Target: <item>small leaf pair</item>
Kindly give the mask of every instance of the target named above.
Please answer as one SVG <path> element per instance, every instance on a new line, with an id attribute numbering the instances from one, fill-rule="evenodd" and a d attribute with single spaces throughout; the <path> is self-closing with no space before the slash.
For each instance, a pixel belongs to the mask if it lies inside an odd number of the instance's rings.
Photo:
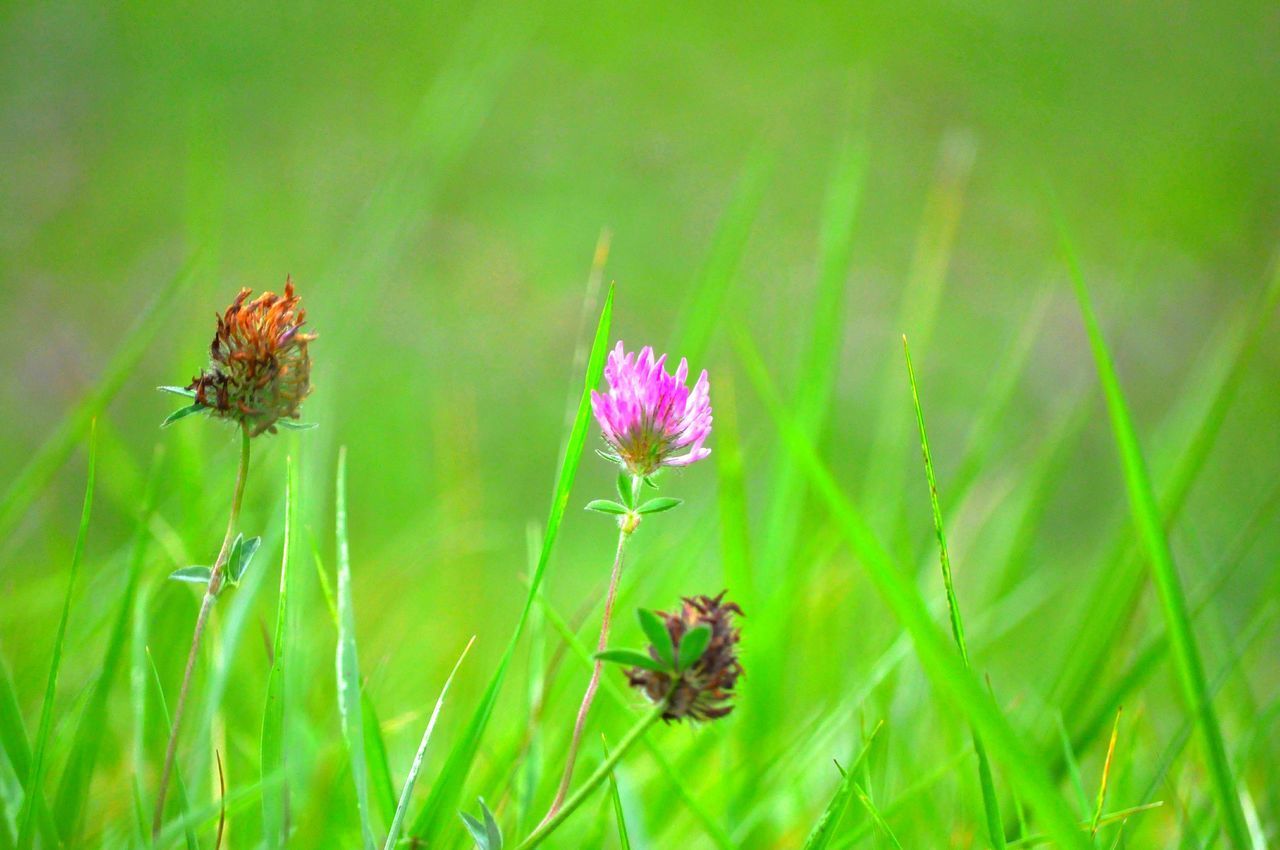
<path id="1" fill-rule="evenodd" d="M 682 500 L 669 497 L 657 497 L 647 501 L 638 507 L 632 508 L 611 500 L 593 500 L 586 506 L 586 510 L 613 515 L 625 515 L 633 512 L 642 515 L 664 512 L 682 504 Z"/>
<path id="2" fill-rule="evenodd" d="M 649 640 L 654 655 L 636 650 L 622 649 L 606 650 L 595 654 L 596 659 L 678 676 L 693 667 L 705 652 L 710 642 L 712 634 L 709 626 L 701 624 L 689 630 L 681 637 L 677 646 L 661 617 L 653 611 L 640 609 L 637 613 L 642 628 Z"/>
<path id="3" fill-rule="evenodd" d="M 475 842 L 477 850 L 502 850 L 503 840 L 500 830 L 491 812 L 481 797 L 478 801 L 481 809 L 483 821 L 465 812 L 459 812 L 461 818 Z"/>
<path id="4" fill-rule="evenodd" d="M 226 583 L 234 588 L 239 585 L 250 563 L 261 545 L 261 536 L 246 539 L 240 533 L 235 539 L 228 557 L 225 573 Z M 176 581 L 207 585 L 211 577 L 211 567 L 196 565 L 181 568 L 170 574 L 169 578 Z"/>
<path id="5" fill-rule="evenodd" d="M 159 386 L 157 390 L 194 400 L 190 404 L 175 411 L 163 420 L 160 427 L 164 429 L 189 416 L 211 408 L 195 400 L 196 394 L 194 390 L 178 386 Z M 300 431 L 309 430 L 317 427 L 317 423 L 303 423 L 288 419 L 278 419 L 274 424 L 287 429 Z M 197 568 L 184 568 L 185 571 Z"/>

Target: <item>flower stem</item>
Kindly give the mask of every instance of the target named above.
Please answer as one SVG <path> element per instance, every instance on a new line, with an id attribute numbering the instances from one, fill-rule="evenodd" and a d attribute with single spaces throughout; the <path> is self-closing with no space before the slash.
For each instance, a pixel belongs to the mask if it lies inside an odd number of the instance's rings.
<path id="1" fill-rule="evenodd" d="M 604 761 L 578 789 L 550 816 L 541 823 L 515 850 L 529 850 L 538 845 L 574 812 L 608 776 L 619 761 L 650 727 L 660 719 L 667 708 L 667 698 L 660 701 L 629 730 Z"/>
<path id="2" fill-rule="evenodd" d="M 599 685 L 603 662 L 595 660 L 592 674 L 578 712 L 562 778 L 554 800 L 543 822 L 544 826 L 553 820 L 565 800 L 567 794 L 589 711 Z M 622 570 L 625 546 L 634 529 L 625 524 L 620 527 L 619 537 L 602 619 L 601 629 L 597 644 L 597 653 L 606 650 L 612 614 Z"/>
<path id="3" fill-rule="evenodd" d="M 173 716 L 152 824 L 153 843 L 157 840 L 163 823 L 166 796 L 174 765 L 180 727 L 203 634 L 214 602 L 221 588 L 224 570 L 238 522 L 250 459 L 250 432 L 247 425 L 241 424 L 241 448 L 228 525 L 220 551 L 212 568 L 195 626 L 190 650 Z"/>

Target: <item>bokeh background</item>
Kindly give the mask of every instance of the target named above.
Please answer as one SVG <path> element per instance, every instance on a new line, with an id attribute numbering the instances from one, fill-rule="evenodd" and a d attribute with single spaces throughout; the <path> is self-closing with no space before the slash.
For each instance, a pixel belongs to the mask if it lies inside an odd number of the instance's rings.
<path id="1" fill-rule="evenodd" d="M 314 393 L 303 413 L 319 430 L 258 440 L 243 526 L 267 536 L 256 579 L 220 608 L 207 664 L 224 678 L 221 694 L 187 729 L 192 798 L 211 800 L 209 725 L 233 788 L 254 783 L 278 571 L 285 455 L 301 457 L 305 517 L 322 569 L 333 572 L 333 472 L 338 446 L 348 446 L 354 589 L 361 660 L 398 786 L 440 684 L 469 635 L 478 637 L 443 713 L 420 793 L 473 710 L 524 600 L 528 525 L 542 522 L 604 286 L 616 281 L 615 338 L 689 354 L 711 373 L 713 402 L 740 434 L 753 591 L 743 636 L 762 673 L 743 684 L 746 708 L 719 728 L 665 730 L 662 743 L 706 807 L 740 847 L 799 847 L 861 731 L 885 719 L 869 782 L 885 805 L 965 747 L 965 724 L 938 704 L 909 652 L 879 681 L 872 674 L 901 631 L 804 486 L 785 490 L 792 519 L 777 519 L 782 449 L 723 331 L 744 327 L 787 398 L 831 390 L 818 437 L 831 468 L 940 605 L 929 510 L 899 336 L 910 335 L 948 516 L 961 603 L 973 615 L 976 662 L 1028 737 L 1059 757 L 1053 683 L 1069 663 L 1090 588 L 1129 533 L 1123 481 L 1055 231 L 1055 215 L 1071 230 L 1159 485 L 1182 458 L 1260 308 L 1280 224 L 1280 14 L 1272 3 L 864 4 L 169 4 L 34 2 L 0 8 L 0 411 L 5 429 L 0 478 L 9 487 L 0 543 L 0 647 L 29 729 L 38 715 L 83 492 L 87 414 L 98 414 L 98 495 L 56 703 L 55 743 L 72 730 L 116 603 L 140 493 L 157 444 L 164 450 L 144 578 L 148 642 L 166 689 L 176 689 L 198 596 L 163 576 L 215 553 L 235 465 L 235 432 L 195 418 L 159 432 L 172 400 L 152 388 L 187 382 L 203 365 L 213 317 L 242 286 L 278 290 L 291 273 L 316 331 Z M 1274 836 L 1280 811 L 1264 765 L 1280 759 L 1274 727 L 1280 635 L 1263 607 L 1275 591 L 1280 346 L 1266 323 L 1173 534 L 1187 586 L 1200 589 L 1224 574 L 1196 624 L 1210 672 L 1230 668 L 1218 705 L 1262 824 Z M 532 764 L 534 809 L 545 806 L 586 670 L 538 617 L 518 655 L 464 799 L 484 794 L 513 831 Z M 332 661 L 334 634 L 315 563 L 299 560 L 295 806 L 298 846 L 346 846 L 358 825 L 338 729 Z M 645 525 L 633 548 L 621 608 L 670 606 L 681 593 L 717 591 L 727 584 L 724 465 L 709 460 L 663 482 L 688 505 Z M 614 540 L 608 521 L 575 508 L 612 491 L 613 471 L 588 452 L 544 587 L 549 602 L 591 643 Z M 1166 664 L 1127 697 L 1115 809 L 1134 804 L 1187 717 Z M 964 760 L 889 820 L 907 846 L 969 846 L 981 839 L 974 772 Z M 120 679 L 85 829 L 95 847 L 130 834 L 134 690 Z M 716 846 L 642 755 L 621 775 L 625 802 L 641 846 Z M 1191 823 L 1212 831 L 1195 743 L 1176 754 L 1158 796 L 1167 805 L 1134 821 L 1132 846 L 1164 846 Z M 1147 588 L 1090 682 L 1113 683 L 1162 622 Z M 614 846 L 605 811 L 593 805 L 552 846 Z M 163 732 L 153 704 L 142 728 L 142 785 L 153 782 Z M 823 244 L 849 237 L 849 260 L 832 265 L 840 297 L 822 300 Z M 256 804 L 233 812 L 228 846 L 256 846 Z M 603 702 L 595 730 L 620 735 L 629 712 Z M 853 202 L 853 221 L 824 237 L 824 207 Z M 1106 740 L 1078 754 L 1091 796 Z M 698 297 L 732 256 L 722 301 Z M 826 346 L 825 377 L 803 367 L 816 339 Z M 629 614 L 613 642 L 640 642 Z M 540 745 L 523 758 L 532 710 Z"/>

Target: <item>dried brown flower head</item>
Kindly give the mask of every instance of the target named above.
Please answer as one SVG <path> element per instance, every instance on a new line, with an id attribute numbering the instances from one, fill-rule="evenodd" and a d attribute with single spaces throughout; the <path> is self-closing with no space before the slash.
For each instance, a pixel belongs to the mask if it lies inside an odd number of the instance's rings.
<path id="1" fill-rule="evenodd" d="M 740 634 L 733 622 L 733 615 L 743 615 L 737 603 L 723 601 L 725 592 L 714 596 L 683 597 L 680 610 L 675 613 L 656 612 L 665 624 L 676 653 L 680 652 L 681 639 L 689 632 L 702 624 L 710 628 L 710 638 L 697 661 L 677 674 L 635 667 L 626 671 L 630 683 L 655 702 L 668 696 L 668 705 L 662 717 L 668 721 L 689 718 L 696 720 L 712 720 L 723 717 L 734 709 L 729 703 L 742 668 L 737 653 Z M 660 658 L 658 650 L 650 645 L 648 654 L 656 660 Z"/>
<path id="2" fill-rule="evenodd" d="M 289 278 L 281 295 L 266 291 L 252 301 L 247 301 L 252 291 L 244 287 L 222 316 L 217 317 L 217 330 L 210 349 L 211 364 L 186 387 L 195 393 L 195 401 L 216 416 L 243 423 L 253 436 L 266 432 L 275 433 L 278 420 L 298 418 L 300 405 L 310 392 L 310 358 L 306 347 L 316 334 L 302 332 L 306 314 Z"/>

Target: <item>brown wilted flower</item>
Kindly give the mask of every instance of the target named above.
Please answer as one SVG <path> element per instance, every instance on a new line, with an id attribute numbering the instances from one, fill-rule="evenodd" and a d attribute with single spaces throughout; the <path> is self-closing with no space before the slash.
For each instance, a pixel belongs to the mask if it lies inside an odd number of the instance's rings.
<path id="1" fill-rule="evenodd" d="M 310 359 L 306 346 L 317 335 L 301 331 L 306 316 L 291 280 L 287 279 L 283 295 L 267 292 L 248 302 L 251 290 L 244 287 L 222 316 L 217 317 L 217 330 L 210 349 L 211 364 L 186 387 L 195 392 L 195 401 L 208 409 L 215 416 L 243 423 L 254 437 L 268 431 L 275 434 L 275 424 L 282 419 L 298 419 L 300 405 L 310 392 Z"/>
<path id="2" fill-rule="evenodd" d="M 711 634 L 705 650 L 697 661 L 687 669 L 675 674 L 634 667 L 627 671 L 629 682 L 655 702 L 668 696 L 668 703 L 662 719 L 669 721 L 690 718 L 697 720 L 714 720 L 725 716 L 733 710 L 733 705 L 728 704 L 742 669 L 737 652 L 740 634 L 733 622 L 733 615 L 743 616 L 737 603 L 723 601 L 725 591 L 714 597 L 704 595 L 683 598 L 680 610 L 675 613 L 656 612 L 664 621 L 678 656 L 682 638 L 691 630 L 701 625 L 709 626 Z M 651 645 L 649 655 L 656 660 L 661 656 Z"/>

